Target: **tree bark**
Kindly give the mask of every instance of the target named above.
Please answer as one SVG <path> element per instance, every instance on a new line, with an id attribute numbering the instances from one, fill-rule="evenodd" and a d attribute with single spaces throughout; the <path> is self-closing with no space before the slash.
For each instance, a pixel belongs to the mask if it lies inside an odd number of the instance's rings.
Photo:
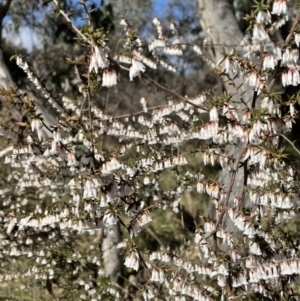
<path id="1" fill-rule="evenodd" d="M 102 230 L 103 232 L 103 236 L 100 240 L 102 252 L 102 256 L 104 265 L 104 269 L 106 274 L 113 282 L 117 283 L 121 272 L 121 268 L 120 253 L 119 249 L 117 248 L 117 244 L 121 241 L 121 237 L 120 226 L 118 222 L 117 224 L 104 227 Z"/>
<path id="2" fill-rule="evenodd" d="M 200 23 L 204 31 L 210 31 L 210 37 L 212 42 L 213 52 L 213 56 L 211 59 L 216 65 L 223 57 L 222 50 L 224 50 L 228 54 L 239 45 L 243 38 L 243 34 L 239 28 L 238 24 L 234 15 L 232 5 L 226 0 L 197 0 L 199 19 L 200 17 Z M 249 103 L 253 96 L 253 90 L 245 84 L 243 76 L 238 76 L 234 81 L 237 87 L 241 86 L 240 90 L 240 95 L 236 98 L 237 90 L 232 86 L 225 82 L 224 85 L 227 93 L 233 95 L 233 100 L 238 100 L 239 96 L 243 98 L 244 102 Z M 241 196 L 244 183 L 243 182 L 244 175 L 241 167 L 237 173 L 235 182 L 232 188 L 230 201 L 232 201 L 234 195 Z M 219 175 L 219 180 L 227 189 L 231 180 L 232 174 L 227 171 L 229 170 L 222 170 Z M 241 149 L 234 146 L 228 146 L 226 150 L 228 154 L 232 155 L 236 158 L 241 151 Z M 238 111 L 242 111 L 238 109 L 239 104 L 234 104 Z M 240 55 L 240 49 L 237 49 L 236 53 Z"/>
<path id="3" fill-rule="evenodd" d="M 227 53 L 242 41 L 243 35 L 239 28 L 233 13 L 232 5 L 228 1 L 224 0 L 197 0 L 200 23 L 204 31 L 206 32 L 210 29 L 210 34 L 212 41 L 214 49 L 215 57 L 213 58 L 216 64 L 224 55 L 221 54 L 223 47 Z"/>
<path id="4" fill-rule="evenodd" d="M 0 45 L 2 45 L 2 32 L 3 20 L 7 13 L 12 2 L 12 0 L 3 0 L 0 4 L 0 27 L 1 25 L 0 30 Z"/>
<path id="5" fill-rule="evenodd" d="M 2 49 L 2 36 L 3 20 L 6 15 L 12 1 L 13 0 L 3 0 L 0 4 L 0 87 L 6 89 L 10 86 L 14 85 L 10 74 L 4 61 Z"/>

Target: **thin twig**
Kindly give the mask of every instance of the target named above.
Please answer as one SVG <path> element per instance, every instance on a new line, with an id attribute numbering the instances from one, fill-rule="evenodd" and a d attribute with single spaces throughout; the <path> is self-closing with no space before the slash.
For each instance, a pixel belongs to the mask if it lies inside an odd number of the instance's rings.
<path id="1" fill-rule="evenodd" d="M 94 157 L 94 146 L 93 129 L 93 119 L 91 107 L 92 105 L 91 99 L 90 82 L 90 73 L 88 73 L 88 85 L 87 90 L 88 108 L 89 113 L 90 129 L 90 138 L 92 146 L 92 153 Z"/>
<path id="2" fill-rule="evenodd" d="M 293 36 L 295 30 L 298 24 L 300 16 L 300 14 L 298 13 L 294 21 L 289 34 L 287 38 L 286 39 L 284 46 L 287 46 L 291 40 Z"/>
<path id="3" fill-rule="evenodd" d="M 244 176 L 243 189 L 241 198 L 239 206 L 240 211 L 242 211 L 244 209 L 245 205 L 245 197 L 247 189 L 248 179 L 248 163 L 249 159 L 246 159 L 243 164 L 244 172 Z"/>
<path id="4" fill-rule="evenodd" d="M 210 110 L 208 109 L 203 106 L 202 106 L 195 104 L 191 101 L 185 97 L 181 95 L 174 90 L 166 87 L 157 82 L 146 75 L 142 74 L 142 77 L 146 79 L 157 87 L 177 97 L 181 100 L 184 101 L 194 107 L 204 111 L 207 112 Z M 218 114 L 219 118 L 228 122 L 232 123 L 236 122 L 234 120 L 230 119 L 225 116 L 221 114 Z M 119 65 L 120 68 L 124 70 L 129 71 L 129 68 Z M 119 115 L 118 118 L 120 118 Z"/>
<path id="5" fill-rule="evenodd" d="M 91 27 L 92 25 L 90 15 L 87 8 L 84 0 L 82 0 L 80 3 L 83 7 L 86 13 L 89 26 Z"/>
<path id="6" fill-rule="evenodd" d="M 65 18 L 67 22 L 69 22 L 74 31 L 86 42 L 90 45 L 93 46 L 92 40 L 91 42 L 77 27 L 76 27 L 70 19 L 68 15 L 62 10 L 60 8 L 59 4 L 57 0 L 54 0 L 54 2 L 56 5 L 58 9 L 60 14 Z"/>
<path id="7" fill-rule="evenodd" d="M 232 188 L 234 184 L 237 171 L 239 168 L 239 164 L 241 159 L 248 144 L 248 140 L 240 152 L 240 153 L 236 159 L 233 168 L 232 175 L 230 183 L 227 189 L 227 193 L 225 203 L 221 213 L 215 227 L 215 230 L 211 233 L 209 235 L 206 239 L 210 237 L 215 234 L 218 230 L 218 228 L 221 223 L 226 212 L 228 206 Z"/>
<path id="8" fill-rule="evenodd" d="M 228 206 L 230 197 L 235 180 L 236 174 L 239 168 L 240 161 L 248 144 L 248 140 L 242 149 L 242 150 L 236 159 L 234 164 L 233 169 L 231 180 L 231 181 L 227 189 L 227 193 L 225 203 L 222 211 L 216 225 L 216 232 L 218 228 L 218 227 L 222 221 L 224 215 Z"/>
<path id="9" fill-rule="evenodd" d="M 125 118 L 138 115 L 143 114 L 145 114 L 145 112 L 143 109 L 142 111 L 131 113 L 120 115 L 113 117 L 115 119 Z M 165 105 L 161 105 L 150 107 L 149 106 L 148 111 L 157 110 L 155 109 L 160 109 L 164 108 L 168 106 L 166 103 Z"/>
<path id="10" fill-rule="evenodd" d="M 180 209 L 181 213 L 180 211 L 181 219 L 181 224 L 183 231 L 185 228 L 184 218 L 183 211 L 183 206 L 181 201 L 180 203 Z"/>
<path id="11" fill-rule="evenodd" d="M 228 79 L 236 91 L 236 92 L 238 95 L 240 100 L 249 111 L 249 107 L 248 104 L 244 101 L 239 89 L 236 84 L 234 80 L 230 78 L 230 76 L 226 74 L 225 74 Z"/>
<path id="12" fill-rule="evenodd" d="M 152 231 L 152 229 L 148 227 L 145 227 L 146 231 L 158 242 L 163 249 L 167 249 L 166 248 L 162 240 L 158 237 L 154 231 Z"/>
<path id="13" fill-rule="evenodd" d="M 300 155 L 300 152 L 296 147 L 293 142 L 289 139 L 283 134 L 280 135 L 293 147 L 296 152 Z"/>

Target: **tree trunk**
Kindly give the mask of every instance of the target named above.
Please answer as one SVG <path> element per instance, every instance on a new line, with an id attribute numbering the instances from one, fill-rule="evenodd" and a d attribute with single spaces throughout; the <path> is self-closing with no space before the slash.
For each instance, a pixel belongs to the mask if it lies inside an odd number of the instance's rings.
<path id="1" fill-rule="evenodd" d="M 206 32 L 210 29 L 210 34 L 212 41 L 214 47 L 215 57 L 213 58 L 216 64 L 224 55 L 221 54 L 223 47 L 228 54 L 234 47 L 232 46 L 237 45 L 242 41 L 243 35 L 239 28 L 233 13 L 232 5 L 228 1 L 224 0 L 197 0 L 200 23 L 204 31 Z"/>
<path id="2" fill-rule="evenodd" d="M 117 248 L 117 244 L 121 241 L 121 235 L 119 222 L 118 224 L 107 226 L 102 229 L 102 234 L 100 240 L 101 245 L 104 268 L 106 275 L 110 277 L 113 282 L 117 283 L 121 272 L 120 250 Z"/>
<path id="3" fill-rule="evenodd" d="M 211 47 L 213 47 L 213 55 L 210 59 L 216 64 L 223 58 L 223 49 L 228 54 L 239 45 L 243 38 L 243 34 L 239 28 L 238 24 L 234 15 L 232 5 L 226 0 L 197 0 L 199 17 L 202 28 L 206 32 L 210 32 L 210 38 L 212 43 Z M 240 76 L 234 80 L 237 87 L 242 86 L 239 89 L 240 95 L 236 97 L 237 92 L 235 88 L 224 81 L 224 86 L 227 93 L 233 95 L 233 100 L 237 100 L 241 97 L 243 98 L 244 102 L 249 103 L 253 96 L 253 90 L 246 85 L 245 86 L 244 78 Z M 237 173 L 235 182 L 232 191 L 230 200 L 233 200 L 234 195 L 241 196 L 243 187 L 243 181 L 244 175 L 242 169 L 240 168 Z M 220 172 L 219 177 L 219 181 L 227 188 L 231 180 L 232 174 L 225 169 Z M 241 150 L 241 149 L 234 146 L 227 146 L 227 152 L 236 158 Z M 238 109 L 239 104 L 235 104 L 238 112 L 242 111 Z M 240 54 L 240 49 L 236 49 L 236 53 Z"/>

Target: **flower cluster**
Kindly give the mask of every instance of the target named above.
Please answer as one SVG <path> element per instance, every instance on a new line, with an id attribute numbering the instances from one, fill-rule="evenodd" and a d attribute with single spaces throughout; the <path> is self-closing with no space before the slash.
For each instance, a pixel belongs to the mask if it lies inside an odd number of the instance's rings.
<path id="1" fill-rule="evenodd" d="M 172 38 L 165 36 L 162 23 L 155 17 L 156 37 L 145 47 L 144 42 L 124 19 L 121 23 L 125 30 L 124 50 L 114 58 L 110 58 L 105 39 L 97 30 L 91 39 L 90 32 L 79 35 L 91 49 L 88 71 L 83 77 L 79 98 L 63 96 L 57 101 L 18 55 L 17 62 L 35 86 L 61 114 L 50 124 L 26 96 L 14 93 L 9 101 L 24 111 L 24 119 L 9 127 L 0 125 L 0 134 L 9 138 L 16 137 L 17 144 L 2 151 L 1 155 L 12 170 L 6 179 L 1 180 L 0 236 L 1 240 L 0 258 L 12 257 L 12 265 L 26 257 L 31 269 L 10 273 L 0 273 L 0 282 L 34 278 L 47 286 L 54 282 L 81 292 L 81 299 L 101 300 L 105 293 L 121 301 L 125 294 L 114 286 L 103 289 L 101 280 L 108 275 L 112 281 L 117 281 L 121 267 L 120 258 L 124 259 L 128 281 L 136 287 L 143 287 L 133 298 L 150 300 L 160 295 L 164 299 L 185 300 L 186 296 L 198 300 L 216 300 L 225 297 L 247 299 L 253 293 L 274 300 L 278 299 L 277 287 L 285 287 L 281 297 L 289 300 L 289 292 L 294 291 L 296 275 L 300 274 L 300 256 L 295 242 L 284 231 L 282 224 L 297 216 L 300 201 L 298 168 L 286 153 L 288 143 L 299 153 L 293 142 L 286 136 L 299 116 L 298 95 L 293 92 L 285 93 L 286 86 L 300 86 L 299 63 L 300 30 L 294 26 L 285 42 L 276 42 L 274 31 L 285 23 L 288 1 L 277 0 L 255 5 L 255 14 L 251 15 L 252 29 L 237 48 L 223 53 L 223 58 L 216 64 L 206 59 L 198 45 L 191 48 L 222 77 L 227 92 L 220 95 L 214 87 L 200 94 L 184 95 L 151 79 L 149 83 L 171 95 L 156 106 L 151 106 L 151 99 L 146 92 L 132 96 L 142 109 L 119 116 L 97 107 L 97 88 L 118 86 L 122 72 L 128 72 L 130 81 L 147 76 L 148 68 L 157 69 L 159 65 L 175 72 L 176 68 L 170 65 L 169 56 L 178 55 L 183 56 L 189 45 L 183 42 L 175 26 L 171 26 Z M 208 29 L 204 44 L 212 42 L 213 30 Z M 210 214 L 204 213 L 201 206 L 209 202 Z M 194 221 L 189 224 L 185 215 L 191 215 Z M 274 24 L 275 15 L 284 16 Z M 100 243 L 102 253 L 97 252 Z M 119 229 L 123 230 L 124 242 Z M 2 271 L 7 263 L 3 260 Z"/>

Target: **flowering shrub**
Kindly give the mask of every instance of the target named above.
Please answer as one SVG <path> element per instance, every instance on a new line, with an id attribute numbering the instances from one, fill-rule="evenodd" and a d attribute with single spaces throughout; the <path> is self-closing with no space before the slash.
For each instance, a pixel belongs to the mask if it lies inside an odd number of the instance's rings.
<path id="1" fill-rule="evenodd" d="M 247 17 L 250 24 L 249 31 L 241 43 L 216 64 L 210 63 L 215 71 L 236 92 L 217 95 L 211 90 L 200 95 L 185 96 L 160 84 L 147 76 L 147 69 L 162 67 L 175 72 L 173 66 L 160 58 L 162 53 L 169 56 L 183 55 L 188 45 L 177 38 L 165 36 L 163 27 L 157 17 L 153 21 L 158 36 L 147 45 L 150 55 L 146 56 L 144 42 L 125 20 L 121 21 L 125 34 L 123 45 L 125 50 L 115 57 L 110 56 L 108 35 L 100 30 L 94 30 L 88 26 L 81 31 L 71 23 L 81 42 L 88 46 L 89 65 L 85 66 L 79 99 L 72 99 L 66 96 L 54 97 L 23 58 L 15 55 L 17 65 L 23 69 L 38 91 L 57 112 L 57 124 L 47 124 L 43 112 L 38 111 L 33 100 L 16 89 L 1 90 L 1 95 L 12 105 L 23 111 L 24 119 L 12 127 L 1 125 L 1 134 L 10 138 L 16 137 L 20 143 L 9 148 L 1 154 L 12 168 L 8 178 L 10 185 L 1 189 L 1 270 L 0 279 L 2 283 L 18 279 L 23 289 L 31 290 L 34 282 L 46 288 L 55 297 L 66 299 L 104 300 L 111 298 L 122 300 L 128 298 L 150 300 L 155 298 L 165 300 L 220 300 L 250 298 L 277 300 L 281 299 L 296 300 L 297 276 L 300 272 L 300 260 L 297 243 L 281 228 L 285 221 L 296 217 L 299 207 L 299 171 L 282 148 L 282 140 L 296 148 L 286 135 L 298 117 L 298 94 L 284 95 L 286 86 L 299 86 L 299 44 L 300 40 L 299 13 L 288 9 L 286 0 L 256 2 L 253 15 Z M 185 191 L 196 191 L 200 194 L 207 194 L 214 205 L 214 217 L 202 216 L 197 220 L 193 237 L 186 235 L 179 248 L 161 244 L 161 248 L 139 247 L 138 239 L 150 223 L 154 223 L 158 213 L 180 212 L 180 198 Z M 126 117 L 109 116 L 93 104 L 93 94 L 102 87 L 114 87 L 124 75 L 132 81 L 146 79 L 157 88 L 165 90 L 172 97 L 163 105 L 153 108 L 147 105 L 147 95 L 140 100 L 142 110 Z M 135 278 L 136 291 L 132 292 L 117 285 L 120 273 L 119 266 L 110 271 L 107 267 L 110 260 L 118 264 L 119 256 Z M 218 165 L 228 174 L 229 182 L 206 177 L 196 165 L 195 154 L 200 155 L 204 165 Z M 106 228 L 106 235 L 114 234 L 114 240 L 106 247 L 102 247 L 102 259 L 92 235 Z M 176 177 L 176 187 L 166 192 L 160 190 L 160 181 L 164 170 L 170 170 Z M 290 18 L 292 22 L 289 34 L 283 42 L 276 41 L 275 34 Z M 98 141 L 103 135 L 117 139 L 118 143 L 114 149 L 104 150 Z M 60 9 L 58 1 L 53 0 L 59 11 L 70 23 L 68 15 Z M 192 45 L 194 51 L 203 57 L 200 45 Z M 23 261 L 29 261 L 25 270 L 17 264 Z M 185 142 L 191 142 L 192 149 L 185 150 Z M 124 233 L 123 240 L 118 233 L 118 224 Z M 8 263 L 15 267 L 10 271 L 5 270 Z M 83 238 L 92 245 L 78 243 Z M 206 142 L 198 146 L 197 140 Z M 242 85 L 237 84 L 238 79 L 243 81 Z"/>

